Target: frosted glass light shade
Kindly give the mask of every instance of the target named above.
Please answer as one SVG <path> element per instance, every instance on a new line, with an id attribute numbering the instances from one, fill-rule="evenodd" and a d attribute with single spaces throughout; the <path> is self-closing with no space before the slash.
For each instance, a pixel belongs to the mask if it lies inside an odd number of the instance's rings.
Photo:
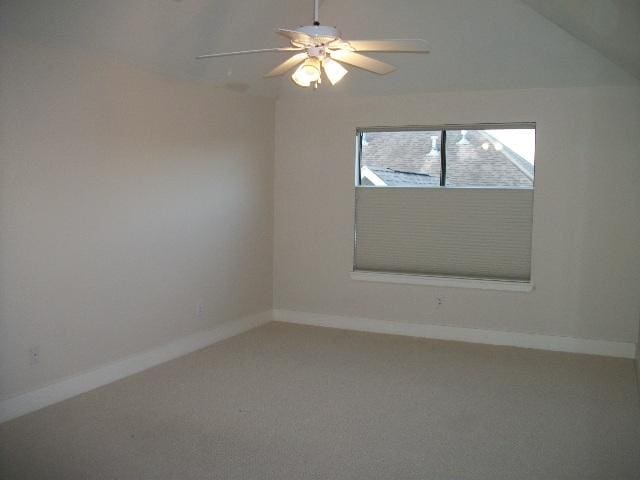
<path id="1" fill-rule="evenodd" d="M 291 78 L 298 86 L 308 87 L 310 84 L 319 80 L 321 73 L 319 60 L 315 58 L 308 58 L 304 63 L 297 68 Z"/>
<path id="2" fill-rule="evenodd" d="M 330 58 L 324 58 L 323 64 L 324 70 L 328 78 L 332 85 L 334 85 L 337 83 L 346 75 L 347 71 L 341 64 L 334 60 Z"/>

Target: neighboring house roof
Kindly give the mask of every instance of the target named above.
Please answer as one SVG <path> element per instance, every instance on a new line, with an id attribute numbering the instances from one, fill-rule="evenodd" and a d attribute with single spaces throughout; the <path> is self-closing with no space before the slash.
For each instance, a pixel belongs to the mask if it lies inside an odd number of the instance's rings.
<path id="1" fill-rule="evenodd" d="M 363 184 L 377 186 L 440 186 L 440 177 L 432 176 L 425 174 L 398 171 L 385 168 L 368 168 L 368 172 L 362 175 Z M 375 182 L 374 179 L 379 179 L 381 183 Z"/>
<path id="2" fill-rule="evenodd" d="M 424 185 L 439 185 L 440 169 L 440 132 L 408 131 L 398 132 L 366 132 L 362 148 L 361 167 L 367 167 L 389 186 Z M 467 142 L 458 143 L 462 138 L 460 131 L 447 131 L 447 163 L 446 182 L 448 186 L 480 186 L 533 187 L 533 166 L 505 145 L 501 145 L 501 151 L 495 148 L 498 142 L 486 132 L 479 130 L 469 130 L 465 136 Z M 432 152 L 432 136 L 436 136 L 436 149 Z"/>

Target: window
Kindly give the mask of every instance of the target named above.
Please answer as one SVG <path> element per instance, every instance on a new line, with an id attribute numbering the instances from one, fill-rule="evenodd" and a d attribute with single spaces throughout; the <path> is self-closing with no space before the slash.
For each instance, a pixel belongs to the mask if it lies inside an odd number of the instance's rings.
<path id="1" fill-rule="evenodd" d="M 355 224 L 354 270 L 515 281 L 530 281 L 535 144 L 535 124 L 512 124 L 506 125 L 387 128 L 365 128 L 357 130 L 356 201 Z"/>
<path id="2" fill-rule="evenodd" d="M 397 186 L 434 187 L 438 186 L 457 187 L 533 188 L 535 141 L 535 128 L 481 128 L 471 129 L 414 130 L 408 129 L 395 131 L 378 129 L 372 130 L 364 129 L 359 132 L 359 152 L 360 175 L 358 186 Z"/>

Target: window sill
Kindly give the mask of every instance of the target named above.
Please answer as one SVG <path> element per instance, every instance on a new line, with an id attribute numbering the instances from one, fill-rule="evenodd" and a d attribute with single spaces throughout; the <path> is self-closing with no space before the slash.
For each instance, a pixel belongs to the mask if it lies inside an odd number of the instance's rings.
<path id="1" fill-rule="evenodd" d="M 534 287 L 531 282 L 502 280 L 476 279 L 455 277 L 433 276 L 425 275 L 362 271 L 353 271 L 350 275 L 353 280 L 386 283 L 420 285 L 459 288 L 464 288 L 505 291 L 530 293 Z"/>

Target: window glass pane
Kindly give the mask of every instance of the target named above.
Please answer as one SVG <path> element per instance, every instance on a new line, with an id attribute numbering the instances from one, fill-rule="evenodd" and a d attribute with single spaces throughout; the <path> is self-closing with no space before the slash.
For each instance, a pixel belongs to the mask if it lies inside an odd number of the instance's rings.
<path id="1" fill-rule="evenodd" d="M 498 129 L 494 130 L 447 130 L 446 151 L 446 176 L 445 185 L 453 187 L 515 187 L 532 188 L 534 175 L 535 129 Z"/>
<path id="2" fill-rule="evenodd" d="M 360 161 L 360 178 L 358 184 L 364 186 L 384 186 L 431 187 L 440 185 L 441 157 L 440 158 L 441 136 L 441 131 L 387 131 L 385 132 L 363 132 L 362 137 L 362 147 Z"/>

